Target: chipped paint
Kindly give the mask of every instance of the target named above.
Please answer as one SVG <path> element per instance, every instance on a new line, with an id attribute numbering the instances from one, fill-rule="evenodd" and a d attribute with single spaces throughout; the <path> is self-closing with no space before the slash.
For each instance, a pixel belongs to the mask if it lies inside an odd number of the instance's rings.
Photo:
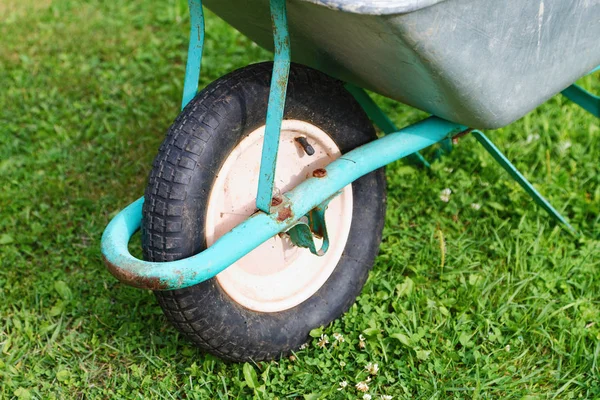
<path id="1" fill-rule="evenodd" d="M 291 207 L 288 205 L 285 206 L 280 208 L 277 214 L 277 221 L 281 222 L 289 219 L 293 217 L 293 213 Z"/>
<path id="2" fill-rule="evenodd" d="M 269 213 L 273 192 L 278 148 L 279 146 L 281 124 L 283 119 L 289 74 L 291 59 L 289 34 L 287 25 L 286 0 L 271 0 L 270 2 L 275 51 L 272 76 L 267 111 L 265 133 L 262 152 L 256 205 L 259 210 Z"/>
<path id="3" fill-rule="evenodd" d="M 169 284 L 162 281 L 157 277 L 149 277 L 139 274 L 134 273 L 126 264 L 121 267 L 114 264 L 107 259 L 107 257 L 103 256 L 103 260 L 109 272 L 121 282 L 130 286 L 143 289 L 156 290 L 165 290 L 169 288 Z"/>
<path id="4" fill-rule="evenodd" d="M 171 262 L 152 262 L 139 260 L 132 256 L 127 247 L 130 239 L 141 225 L 143 198 L 139 199 L 124 209 L 109 223 L 102 237 L 102 250 L 108 269 L 121 281 L 132 286 L 154 290 L 178 289 L 191 286 L 212 278 L 245 255 L 280 232 L 285 231 L 295 225 L 299 216 L 304 216 L 358 178 L 389 163 L 436 143 L 465 129 L 464 127 L 435 117 L 431 117 L 418 123 L 364 145 L 345 154 L 327 166 L 326 175 L 320 179 L 312 177 L 304 181 L 290 191 L 282 195 L 282 203 L 273 209 L 272 215 L 261 212 L 256 213 L 224 235 L 204 251 L 191 257 Z"/>

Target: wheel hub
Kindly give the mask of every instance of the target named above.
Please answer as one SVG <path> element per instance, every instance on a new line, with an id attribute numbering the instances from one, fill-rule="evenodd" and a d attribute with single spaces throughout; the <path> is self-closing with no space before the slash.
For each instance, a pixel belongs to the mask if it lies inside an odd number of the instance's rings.
<path id="1" fill-rule="evenodd" d="M 215 277 L 219 284 L 230 297 L 244 307 L 260 312 L 276 312 L 294 307 L 310 297 L 325 283 L 339 262 L 347 241 L 352 218 L 352 189 L 350 184 L 329 202 L 326 214 L 322 209 L 321 217 L 328 228 L 328 235 L 331 240 L 327 253 L 320 257 L 314 256 L 309 248 L 296 247 L 288 234 L 276 235 Z M 208 246 L 212 245 L 216 240 L 255 212 L 258 175 L 264 132 L 264 126 L 252 132 L 239 143 L 226 159 L 218 174 L 210 194 L 206 222 L 206 240 Z M 288 191 L 306 179 L 313 176 L 313 171 L 323 168 L 341 155 L 339 148 L 327 134 L 317 127 L 307 122 L 295 120 L 283 120 L 275 180 L 275 198 Z M 323 248 L 323 239 L 310 234 L 314 249 Z M 315 151 L 311 156 L 305 149 L 307 144 Z M 306 143 L 297 140 L 298 136 L 305 138 Z"/>

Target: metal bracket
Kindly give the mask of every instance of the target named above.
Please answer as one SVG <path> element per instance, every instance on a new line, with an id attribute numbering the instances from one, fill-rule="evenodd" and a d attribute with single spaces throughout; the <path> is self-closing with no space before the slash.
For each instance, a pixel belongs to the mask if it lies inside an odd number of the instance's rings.
<path id="1" fill-rule="evenodd" d="M 569 223 L 532 185 L 491 141 L 485 134 L 477 130 L 471 131 L 477 140 L 488 152 L 509 174 L 530 196 L 533 200 L 549 214 L 553 219 L 567 228 L 572 234 L 577 235 L 576 231 Z"/>
<path id="2" fill-rule="evenodd" d="M 204 43 L 205 31 L 205 25 L 202 4 L 202 0 L 188 0 L 191 24 L 190 33 L 190 42 L 189 42 L 187 59 L 182 100 L 182 109 L 194 98 L 198 90 Z"/>
<path id="3" fill-rule="evenodd" d="M 325 212 L 330 201 L 340 193 L 338 192 L 331 198 L 327 200 L 312 210 L 305 216 L 300 219 L 296 225 L 295 225 L 286 232 L 290 237 L 293 243 L 297 246 L 309 249 L 312 254 L 319 256 L 325 255 L 329 246 L 329 238 L 326 225 L 325 216 Z M 323 242 L 319 250 L 316 249 L 314 237 L 322 238 Z"/>
<path id="4" fill-rule="evenodd" d="M 265 132 L 261 160 L 256 204 L 258 209 L 266 213 L 270 213 L 273 191 L 280 132 L 284 111 L 291 59 L 290 41 L 288 29 L 286 9 L 286 0 L 270 0 L 270 7 L 273 26 L 274 46 L 274 61 L 267 112 Z"/>

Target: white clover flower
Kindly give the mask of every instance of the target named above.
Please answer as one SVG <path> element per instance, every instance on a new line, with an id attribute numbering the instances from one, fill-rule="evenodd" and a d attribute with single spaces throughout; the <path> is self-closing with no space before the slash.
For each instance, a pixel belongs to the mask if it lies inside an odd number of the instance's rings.
<path id="1" fill-rule="evenodd" d="M 342 368 L 346 366 L 346 363 L 344 361 L 340 361 L 339 365 L 341 366 L 339 367 L 343 367 Z"/>
<path id="2" fill-rule="evenodd" d="M 393 398 L 393 396 L 389 395 L 382 395 L 380 396 L 381 400 L 392 400 Z"/>
<path id="3" fill-rule="evenodd" d="M 506 353 L 507 352 L 510 352 L 511 347 L 508 343 L 505 348 Z"/>
<path id="4" fill-rule="evenodd" d="M 379 369 L 378 364 L 369 362 L 365 367 L 365 370 L 371 375 L 375 375 L 378 373 Z"/>
<path id="5" fill-rule="evenodd" d="M 357 390 L 363 392 L 367 392 L 369 389 L 368 383 L 360 381 L 362 382 L 358 382 L 355 386 Z"/>
<path id="6" fill-rule="evenodd" d="M 568 139 L 567 141 L 561 142 L 559 146 L 559 150 L 562 152 L 564 152 L 569 149 L 572 145 L 572 144 Z"/>
<path id="7" fill-rule="evenodd" d="M 341 343 L 345 341 L 345 340 L 342 334 L 338 333 L 334 333 L 333 336 L 336 341 Z"/>
<path id="8" fill-rule="evenodd" d="M 364 394 L 362 398 L 364 399 L 362 400 L 371 400 L 372 398 L 373 397 L 369 394 Z"/>
<path id="9" fill-rule="evenodd" d="M 360 349 L 364 349 L 366 346 L 366 341 L 365 337 L 361 334 L 359 336 L 359 347 Z"/>
<path id="10" fill-rule="evenodd" d="M 479 203 L 472 203 L 471 206 L 472 209 L 476 210 L 480 210 L 481 206 Z"/>
<path id="11" fill-rule="evenodd" d="M 452 192 L 451 189 L 447 188 L 445 188 L 440 194 L 440 200 L 441 200 L 446 203 L 450 201 L 450 196 Z"/>
<path id="12" fill-rule="evenodd" d="M 308 343 L 304 343 L 300 346 L 300 350 L 304 350 L 304 349 L 308 348 Z"/>
<path id="13" fill-rule="evenodd" d="M 347 381 L 343 380 L 345 381 L 341 381 L 339 384 L 340 387 L 336 390 L 340 391 L 347 387 L 348 384 Z"/>
<path id="14" fill-rule="evenodd" d="M 327 347 L 326 346 L 329 342 L 328 337 L 326 334 L 322 334 L 319 341 L 317 345 L 321 348 Z"/>

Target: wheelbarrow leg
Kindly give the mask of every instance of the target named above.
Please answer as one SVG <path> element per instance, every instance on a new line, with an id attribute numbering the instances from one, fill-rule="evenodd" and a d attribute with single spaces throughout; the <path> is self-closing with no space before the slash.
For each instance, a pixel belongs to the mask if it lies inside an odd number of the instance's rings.
<path id="1" fill-rule="evenodd" d="M 183 93 L 182 104 L 182 110 L 195 96 L 198 89 L 203 50 L 205 31 L 205 27 L 204 18 L 201 0 L 188 0 L 191 21 L 190 36 L 187 59 Z"/>
<path id="2" fill-rule="evenodd" d="M 346 84 L 345 87 L 353 96 L 361 106 L 374 124 L 386 134 L 397 132 L 398 128 L 365 91 L 365 90 L 351 84 Z M 430 163 L 418 152 L 417 152 L 410 155 L 406 158 L 408 163 L 422 166 L 426 168 L 430 168 Z"/>
<path id="3" fill-rule="evenodd" d="M 483 146 L 488 152 L 531 197 L 537 204 L 541 207 L 556 221 L 562 224 L 573 234 L 577 235 L 576 231 L 569 223 L 532 185 L 517 169 L 496 146 L 492 143 L 490 139 L 481 132 L 476 130 L 471 131 L 475 137 Z"/>
<path id="4" fill-rule="evenodd" d="M 287 87 L 291 60 L 290 41 L 287 22 L 286 7 L 286 0 L 270 0 L 270 7 L 273 26 L 274 46 L 274 60 L 270 91 L 268 103 L 265 132 L 261 160 L 257 198 L 256 202 L 257 208 L 266 213 L 270 213 L 274 184 L 277 155 L 279 144 L 281 124 L 283 118 Z"/>

